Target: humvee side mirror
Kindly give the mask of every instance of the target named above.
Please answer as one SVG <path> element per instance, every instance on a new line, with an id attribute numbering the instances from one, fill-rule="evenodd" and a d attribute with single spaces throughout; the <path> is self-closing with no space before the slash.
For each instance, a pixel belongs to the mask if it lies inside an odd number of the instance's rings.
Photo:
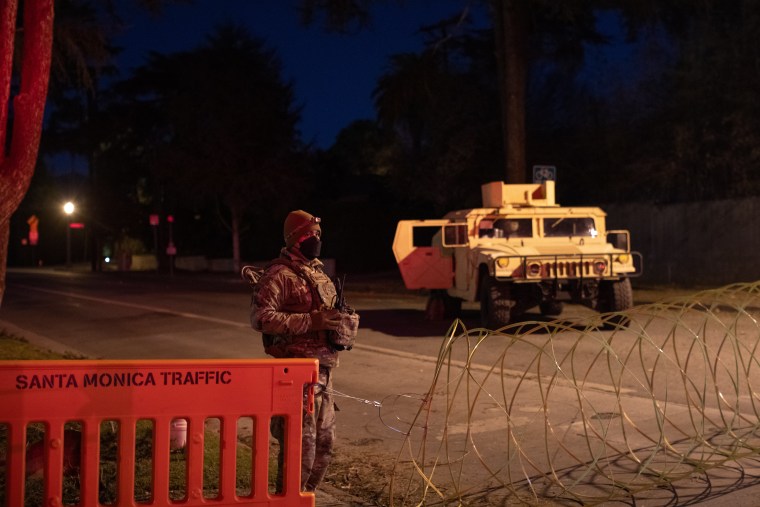
<path id="1" fill-rule="evenodd" d="M 629 231 L 621 230 L 614 230 L 610 231 L 607 231 L 606 237 L 608 243 L 612 244 L 616 249 L 620 249 L 626 252 L 630 252 L 630 235 Z"/>

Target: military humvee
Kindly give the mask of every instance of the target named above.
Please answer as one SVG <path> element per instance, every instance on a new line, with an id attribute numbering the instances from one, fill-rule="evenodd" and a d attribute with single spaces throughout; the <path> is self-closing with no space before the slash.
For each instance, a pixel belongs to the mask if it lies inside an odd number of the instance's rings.
<path id="1" fill-rule="evenodd" d="M 630 233 L 625 230 L 606 231 L 604 211 L 595 207 L 562 207 L 555 203 L 554 180 L 540 184 L 508 184 L 493 182 L 481 186 L 483 207 L 450 212 L 443 219 L 425 220 L 403 220 L 398 223 L 393 246 L 393 251 L 407 289 L 430 289 L 430 295 L 426 311 L 426 318 L 437 320 L 458 315 L 463 301 L 480 302 L 482 326 L 497 330 L 518 318 L 537 305 L 544 316 L 560 315 L 565 299 L 586 305 L 601 312 L 626 310 L 634 304 L 630 277 L 640 274 L 641 254 L 630 250 Z"/>

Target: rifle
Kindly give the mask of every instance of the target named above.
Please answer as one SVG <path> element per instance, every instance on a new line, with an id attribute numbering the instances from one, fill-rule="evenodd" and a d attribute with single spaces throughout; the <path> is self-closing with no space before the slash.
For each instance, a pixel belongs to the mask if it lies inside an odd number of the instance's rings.
<path id="1" fill-rule="evenodd" d="M 338 309 L 341 313 L 353 313 L 353 309 L 350 308 L 346 302 L 344 294 L 345 280 L 345 273 L 342 279 L 337 277 L 333 280 L 336 290 L 336 299 L 335 303 L 334 308 Z"/>
<path id="2" fill-rule="evenodd" d="M 337 277 L 333 280 L 336 290 L 336 294 L 334 308 L 339 311 L 341 321 L 339 327 L 335 331 L 331 331 L 328 335 L 328 339 L 334 350 L 339 351 L 352 349 L 358 329 L 359 319 L 359 315 L 347 303 L 344 296 L 345 280 L 345 274 L 342 279 Z"/>

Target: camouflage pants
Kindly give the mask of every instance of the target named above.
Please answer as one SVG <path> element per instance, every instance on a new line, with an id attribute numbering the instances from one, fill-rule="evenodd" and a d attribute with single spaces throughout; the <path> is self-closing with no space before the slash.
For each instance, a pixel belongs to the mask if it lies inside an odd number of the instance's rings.
<path id="1" fill-rule="evenodd" d="M 308 414 L 305 409 L 302 414 L 302 450 L 301 473 L 301 491 L 315 491 L 324 477 L 331 461 L 333 444 L 335 437 L 335 407 L 332 395 L 332 380 L 331 369 L 326 367 L 319 367 L 319 384 L 327 388 L 315 387 L 314 413 Z M 281 417 L 273 417 L 270 428 L 273 436 L 279 443 L 278 466 L 276 488 L 277 493 L 282 492 L 285 437 L 285 420 Z"/>

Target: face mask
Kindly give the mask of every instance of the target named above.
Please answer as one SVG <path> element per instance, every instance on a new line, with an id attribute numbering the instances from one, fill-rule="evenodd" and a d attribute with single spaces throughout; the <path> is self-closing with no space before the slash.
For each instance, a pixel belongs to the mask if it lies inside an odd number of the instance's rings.
<path id="1" fill-rule="evenodd" d="M 300 243 L 300 251 L 304 257 L 310 260 L 317 258 L 320 254 L 321 248 L 322 243 L 318 237 L 314 236 L 310 236 L 310 237 Z"/>

